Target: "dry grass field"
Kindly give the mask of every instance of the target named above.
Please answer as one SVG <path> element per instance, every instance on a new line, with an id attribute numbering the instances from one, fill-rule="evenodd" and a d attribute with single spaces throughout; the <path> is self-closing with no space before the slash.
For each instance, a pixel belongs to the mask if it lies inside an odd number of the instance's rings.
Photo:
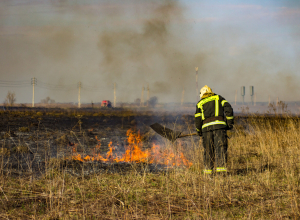
<path id="1" fill-rule="evenodd" d="M 216 176 L 210 179 L 203 175 L 202 150 L 200 138 L 194 138 L 190 145 L 182 149 L 181 139 L 172 144 L 166 141 L 163 147 L 170 150 L 175 154 L 183 152 L 192 164 L 191 166 L 175 166 L 160 172 L 148 172 L 146 168 L 151 162 L 146 160 L 141 163 L 130 163 L 130 168 L 123 172 L 100 172 L 89 175 L 71 175 L 62 164 L 67 158 L 50 158 L 45 160 L 45 170 L 42 176 L 36 177 L 29 175 L 12 175 L 8 171 L 4 172 L 6 152 L 4 146 L 0 149 L 1 153 L 0 162 L 1 173 L 0 184 L 0 219 L 7 219 L 300 219 L 299 205 L 300 185 L 300 122 L 298 118 L 286 116 L 263 117 L 259 116 L 250 116 L 241 123 L 237 123 L 233 131 L 228 132 L 229 136 L 228 177 Z M 28 168 L 32 164 L 28 160 Z"/>

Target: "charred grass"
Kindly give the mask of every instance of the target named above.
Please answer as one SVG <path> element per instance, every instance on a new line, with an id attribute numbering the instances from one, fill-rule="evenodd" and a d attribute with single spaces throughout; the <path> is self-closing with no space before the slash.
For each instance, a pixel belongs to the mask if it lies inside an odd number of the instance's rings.
<path id="1" fill-rule="evenodd" d="M 298 118 L 286 116 L 267 117 L 259 116 L 249 116 L 238 119 L 234 130 L 229 132 L 228 177 L 216 176 L 208 178 L 202 174 L 203 165 L 202 160 L 202 150 L 200 138 L 193 139 L 183 152 L 193 164 L 190 168 L 178 167 L 167 170 L 163 172 L 149 172 L 145 169 L 140 169 L 141 164 L 130 164 L 126 172 L 101 172 L 85 175 L 83 170 L 78 176 L 67 172 L 67 167 L 62 165 L 65 161 L 61 158 L 49 158 L 45 160 L 45 170 L 41 176 L 35 177 L 30 174 L 18 175 L 3 170 L 6 152 L 2 149 L 1 157 L 0 200 L 0 219 L 7 219 L 169 219 L 299 219 L 300 187 L 300 150 L 300 122 Z M 183 145 L 179 140 L 174 144 L 164 142 L 165 147 L 176 148 Z M 61 136 L 57 141 L 58 144 L 67 144 L 66 137 Z M 186 120 L 189 128 L 194 133 L 192 121 Z M 150 132 L 143 133 L 148 136 L 155 135 Z M 142 165 L 147 168 L 147 162 Z"/>

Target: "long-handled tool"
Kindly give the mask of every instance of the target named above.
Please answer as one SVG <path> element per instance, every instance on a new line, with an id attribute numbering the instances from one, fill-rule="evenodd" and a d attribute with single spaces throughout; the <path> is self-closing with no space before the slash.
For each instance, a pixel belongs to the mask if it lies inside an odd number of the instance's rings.
<path id="1" fill-rule="evenodd" d="M 183 134 L 179 131 L 175 131 L 168 128 L 157 123 L 151 125 L 150 126 L 155 132 L 164 137 L 173 142 L 178 138 L 184 137 L 197 135 L 197 133 Z"/>

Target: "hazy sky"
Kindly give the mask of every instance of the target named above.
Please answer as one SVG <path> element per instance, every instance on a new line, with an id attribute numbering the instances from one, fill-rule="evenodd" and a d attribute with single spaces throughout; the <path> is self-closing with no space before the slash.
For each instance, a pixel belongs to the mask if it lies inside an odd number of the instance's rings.
<path id="1" fill-rule="evenodd" d="M 31 78 L 37 77 L 36 102 L 49 96 L 57 102 L 77 102 L 78 82 L 82 82 L 81 102 L 99 102 L 104 99 L 113 99 L 113 83 L 117 84 L 117 101 L 132 102 L 141 96 L 142 88 L 149 84 L 150 96 L 157 96 L 160 102 L 180 102 L 183 88 L 185 89 L 185 101 L 196 102 L 195 67 L 199 66 L 199 89 L 206 84 L 212 87 L 215 92 L 222 95 L 230 101 L 234 100 L 236 89 L 240 100 L 240 86 L 246 86 L 246 100 L 250 100 L 249 86 L 254 85 L 258 101 L 267 101 L 269 94 L 274 102 L 277 96 L 283 101 L 300 100 L 300 66 L 299 62 L 300 50 L 300 1 L 276 0 L 213 1 L 131 0 L 111 0 L 105 1 L 84 0 L 0 0 L 0 102 L 4 101 L 7 91 L 15 91 L 18 103 L 30 103 L 32 98 Z M 7 81 L 15 81 L 14 85 Z"/>

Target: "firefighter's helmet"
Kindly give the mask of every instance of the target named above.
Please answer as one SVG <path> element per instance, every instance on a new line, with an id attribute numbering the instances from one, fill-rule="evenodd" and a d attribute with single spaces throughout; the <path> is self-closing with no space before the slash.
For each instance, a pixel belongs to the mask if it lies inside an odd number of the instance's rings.
<path id="1" fill-rule="evenodd" d="M 212 89 L 206 85 L 200 89 L 200 100 L 204 94 L 207 93 L 212 93 Z"/>

